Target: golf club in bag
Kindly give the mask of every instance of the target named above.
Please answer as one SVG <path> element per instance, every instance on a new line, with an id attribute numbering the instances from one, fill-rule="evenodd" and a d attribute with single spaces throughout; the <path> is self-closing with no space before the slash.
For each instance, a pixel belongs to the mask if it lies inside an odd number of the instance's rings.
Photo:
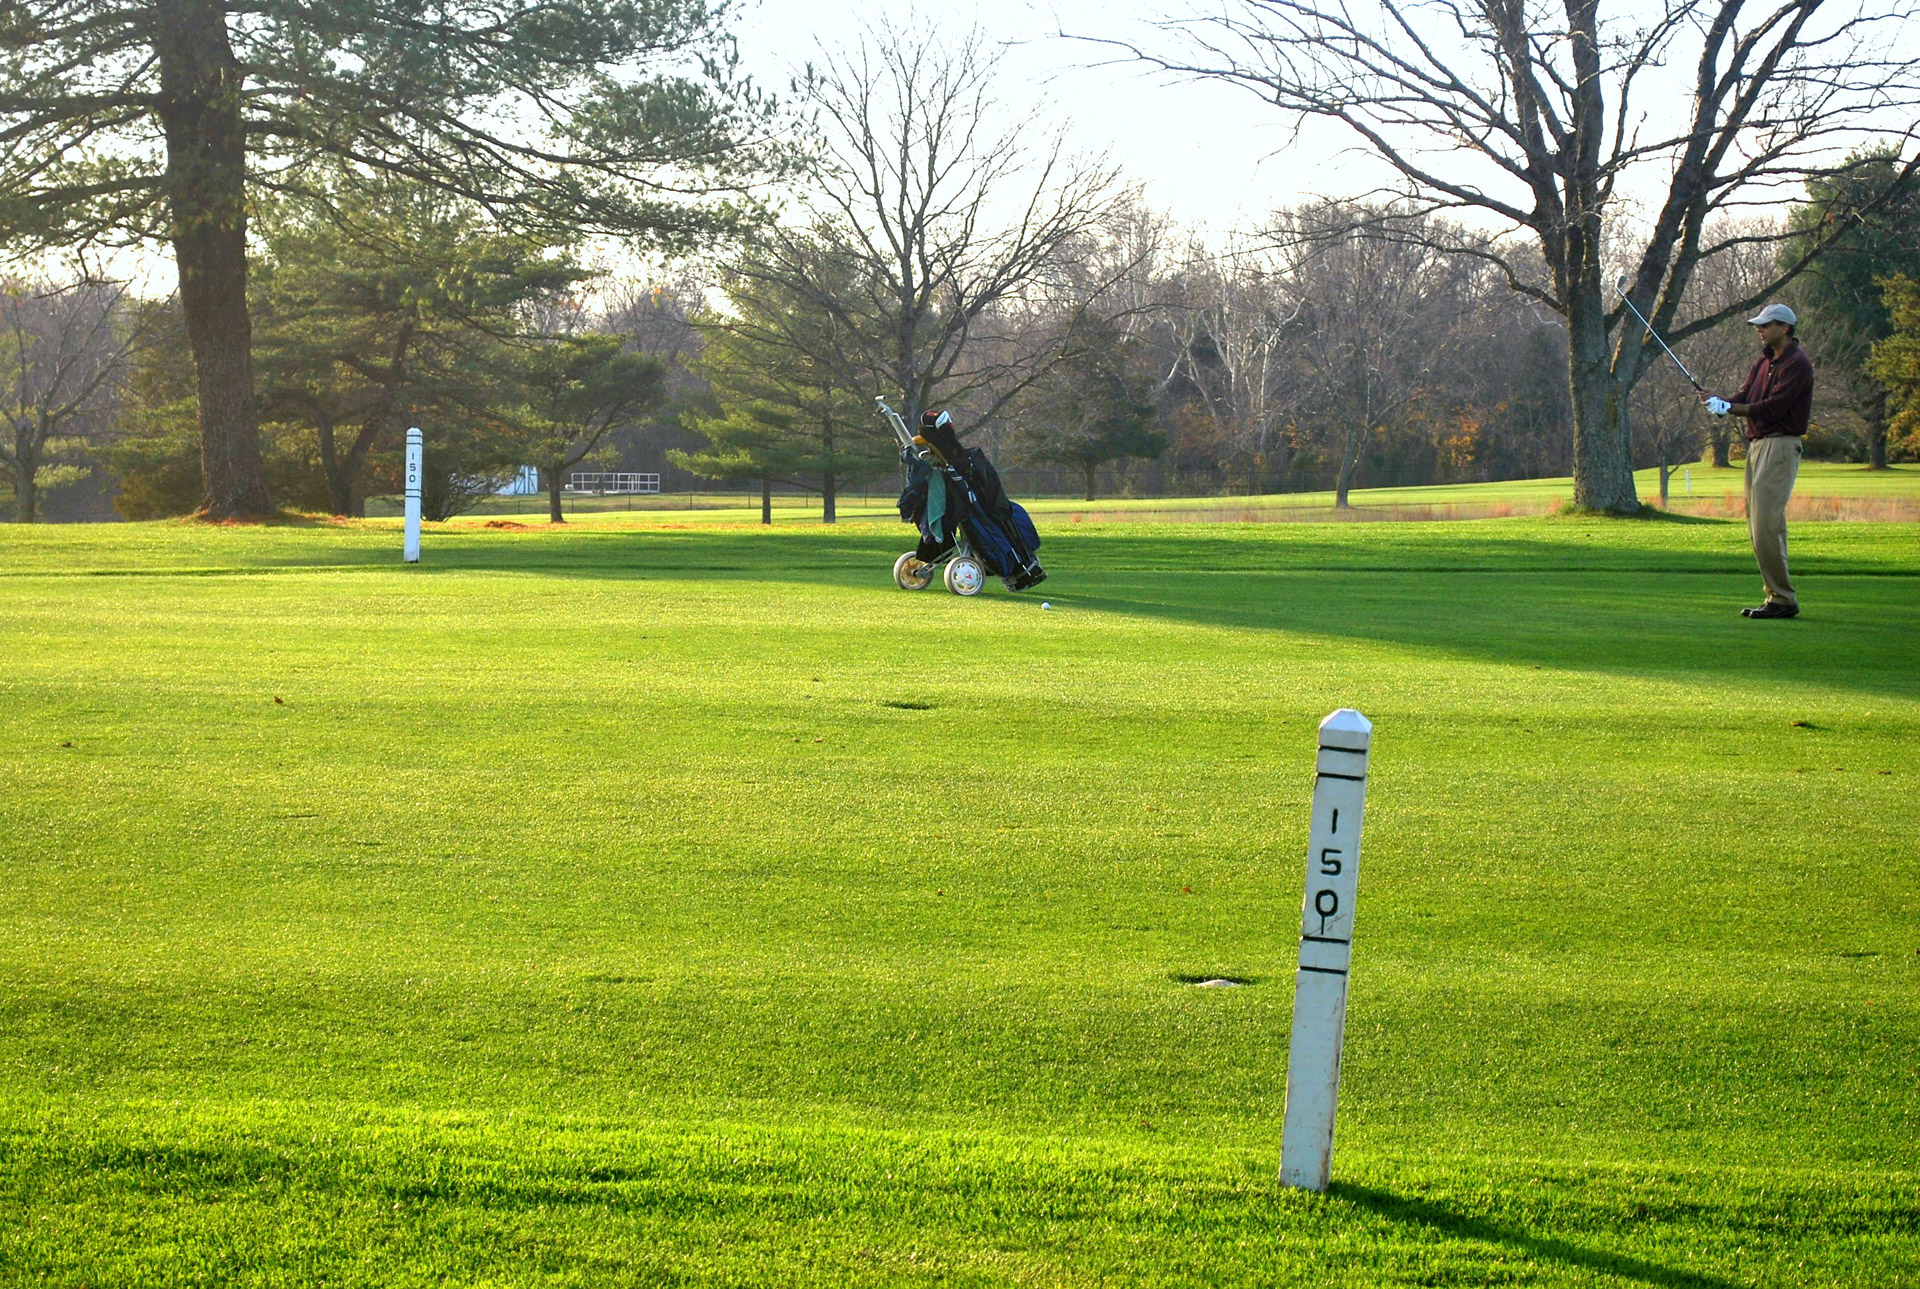
<path id="1" fill-rule="evenodd" d="M 948 590 L 965 597 L 979 593 L 988 572 L 1000 577 L 1009 591 L 1020 591 L 1036 585 L 1047 577 L 1035 554 L 1041 541 L 1026 511 L 1007 497 L 996 470 L 981 449 L 961 446 L 947 414 L 929 414 L 917 435 L 883 399 L 875 398 L 878 409 L 887 420 L 899 444 L 905 479 L 898 505 L 902 519 L 917 526 L 922 536 L 916 549 L 899 557 L 894 566 L 895 581 L 902 589 L 921 590 L 931 583 L 936 567 L 944 564 L 943 579 Z"/>

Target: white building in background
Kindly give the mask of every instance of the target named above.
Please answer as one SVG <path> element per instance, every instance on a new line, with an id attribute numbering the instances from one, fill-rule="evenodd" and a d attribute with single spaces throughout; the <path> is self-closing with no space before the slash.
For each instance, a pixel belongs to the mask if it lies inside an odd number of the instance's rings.
<path id="1" fill-rule="evenodd" d="M 542 491 L 537 467 L 523 466 L 512 480 L 495 495 L 506 496 L 521 496 L 538 495 Z"/>

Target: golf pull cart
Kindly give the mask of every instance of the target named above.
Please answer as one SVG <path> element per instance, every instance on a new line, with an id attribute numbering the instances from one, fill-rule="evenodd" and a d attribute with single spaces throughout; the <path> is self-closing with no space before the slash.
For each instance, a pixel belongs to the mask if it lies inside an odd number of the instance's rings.
<path id="1" fill-rule="evenodd" d="M 901 518 L 918 526 L 922 538 L 915 550 L 901 555 L 894 565 L 894 580 L 903 590 L 925 590 L 940 567 L 945 587 L 958 596 L 979 594 L 989 573 L 999 576 L 1009 591 L 1021 591 L 1039 583 L 1047 576 L 1035 556 L 1040 540 L 1025 510 L 1007 498 L 996 471 L 980 449 L 961 446 L 946 413 L 928 414 L 920 434 L 913 434 L 901 416 L 880 397 L 875 403 L 889 424 L 900 447 L 905 481 L 899 504 Z"/>

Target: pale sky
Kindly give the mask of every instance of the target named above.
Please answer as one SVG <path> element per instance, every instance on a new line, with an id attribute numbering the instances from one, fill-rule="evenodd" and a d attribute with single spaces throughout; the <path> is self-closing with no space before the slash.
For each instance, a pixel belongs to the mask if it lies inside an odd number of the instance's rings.
<path id="1" fill-rule="evenodd" d="M 1140 66 L 1109 66 L 1118 53 L 1051 35 L 1059 28 L 1113 38 L 1146 35 L 1146 21 L 1168 6 L 1149 0 L 1104 0 L 1097 4 L 1057 4 L 1042 0 L 955 0 L 937 7 L 921 4 L 918 12 L 938 14 L 938 23 L 958 31 L 976 23 L 992 38 L 1007 42 L 1003 95 L 1013 109 L 1044 101 L 1051 115 L 1071 123 L 1071 138 L 1084 153 L 1104 153 L 1130 177 L 1144 183 L 1149 206 L 1216 234 L 1259 223 L 1268 212 L 1311 195 L 1348 196 L 1367 188 L 1370 166 L 1358 157 L 1342 157 L 1347 139 L 1323 130 L 1319 138 L 1289 147 L 1289 132 L 1279 114 L 1245 91 L 1215 84 L 1172 83 Z M 908 0 L 761 0 L 748 6 L 736 29 L 743 60 L 756 79 L 778 92 L 819 47 L 849 44 L 875 14 L 903 17 L 914 10 Z"/>
<path id="2" fill-rule="evenodd" d="M 763 86 L 785 95 L 790 77 L 822 47 L 843 47 L 856 41 L 863 26 L 882 15 L 904 25 L 916 13 L 956 32 L 977 24 L 992 38 L 1006 43 L 1001 90 L 1010 112 L 1044 104 L 1044 116 L 1068 124 L 1070 141 L 1084 154 L 1102 155 L 1143 187 L 1148 204 L 1216 244 L 1227 232 L 1262 228 L 1270 212 L 1314 196 L 1353 197 L 1392 180 L 1384 164 L 1354 150 L 1354 136 L 1340 127 L 1316 122 L 1296 138 L 1283 115 L 1247 91 L 1216 83 L 1172 80 L 1099 45 L 1056 37 L 1057 30 L 1168 47 L 1171 39 L 1154 40 L 1150 22 L 1168 10 L 1193 9 L 1193 0 L 748 0 L 744 0 L 734 28 L 746 68 Z M 115 270 L 150 279 L 150 289 L 171 290 L 171 255 L 151 254 L 116 257 Z M 1631 181 L 1662 186 L 1658 166 L 1645 168 Z M 1903 34 L 1920 58 L 1920 30 Z"/>
<path id="3" fill-rule="evenodd" d="M 1279 115 L 1246 92 L 1214 84 L 1170 83 L 1141 66 L 1096 66 L 1115 57 L 1100 47 L 1053 36 L 1061 27 L 1098 36 L 1145 35 L 1145 22 L 1167 6 L 1159 0 L 1104 0 L 1099 4 L 1058 4 L 1050 0 L 950 0 L 936 7 L 920 2 L 917 12 L 937 14 L 940 25 L 962 31 L 975 22 L 993 38 L 1006 42 L 1003 93 L 1010 110 L 1046 103 L 1049 115 L 1070 123 L 1072 144 L 1086 154 L 1104 154 L 1131 179 L 1142 182 L 1149 206 L 1212 238 L 1263 223 L 1267 213 L 1311 195 L 1350 196 L 1367 187 L 1365 159 L 1341 155 L 1347 138 L 1322 130 L 1318 150 L 1297 143 L 1275 156 L 1290 137 Z M 735 29 L 743 62 L 756 81 L 785 97 L 789 80 L 819 49 L 849 45 L 877 14 L 903 21 L 916 11 L 915 0 L 744 0 Z M 141 278 L 143 291 L 162 294 L 173 289 L 173 258 L 160 247 L 114 258 L 113 270 Z"/>
<path id="4" fill-rule="evenodd" d="M 903 21 L 916 12 L 959 31 L 974 23 L 1009 46 L 1004 87 L 1010 106 L 1024 107 L 1039 98 L 1072 127 L 1071 137 L 1088 153 L 1104 153 L 1127 174 L 1145 185 L 1148 204 L 1216 240 L 1227 231 L 1262 227 L 1269 212 L 1314 196 L 1355 197 L 1395 179 L 1384 163 L 1356 151 L 1357 135 L 1329 122 L 1311 122 L 1296 140 L 1281 113 L 1246 90 L 1217 83 L 1176 82 L 1139 64 L 1114 65 L 1121 52 L 1052 35 L 1059 30 L 1171 49 L 1172 37 L 1155 38 L 1150 21 L 1168 12 L 1206 10 L 1205 0 L 945 0 L 742 0 L 745 7 L 737 29 L 742 56 L 757 79 L 778 91 L 820 45 L 848 44 L 876 14 Z M 1657 133 L 1672 127 L 1660 114 L 1688 101 L 1691 50 L 1643 74 L 1636 104 L 1645 114 L 1637 128 Z M 1666 190 L 1662 165 L 1638 165 L 1623 181 L 1622 196 L 1656 201 Z M 1613 0 L 1606 8 L 1619 22 L 1640 7 L 1657 12 L 1658 0 Z M 1897 38 L 1920 61 L 1920 24 L 1903 24 Z M 1882 124 L 1896 134 L 1912 125 L 1909 113 Z M 1507 183 L 1496 179 L 1494 192 L 1519 197 Z M 1474 222 L 1492 219 L 1462 212 L 1458 217 Z"/>

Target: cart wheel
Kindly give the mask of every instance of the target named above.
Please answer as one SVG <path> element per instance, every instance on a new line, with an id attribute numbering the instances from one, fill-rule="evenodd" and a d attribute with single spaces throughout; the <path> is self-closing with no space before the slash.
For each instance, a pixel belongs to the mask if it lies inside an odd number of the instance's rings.
<path id="1" fill-rule="evenodd" d="M 897 585 L 904 590 L 924 590 L 933 580 L 933 566 L 918 559 L 914 552 L 908 552 L 898 558 L 894 566 L 893 575 Z"/>
<path id="2" fill-rule="evenodd" d="M 947 563 L 944 576 L 945 585 L 949 591 L 957 595 L 970 596 L 978 594 L 985 584 L 985 573 L 982 565 L 972 557 L 960 556 Z"/>

